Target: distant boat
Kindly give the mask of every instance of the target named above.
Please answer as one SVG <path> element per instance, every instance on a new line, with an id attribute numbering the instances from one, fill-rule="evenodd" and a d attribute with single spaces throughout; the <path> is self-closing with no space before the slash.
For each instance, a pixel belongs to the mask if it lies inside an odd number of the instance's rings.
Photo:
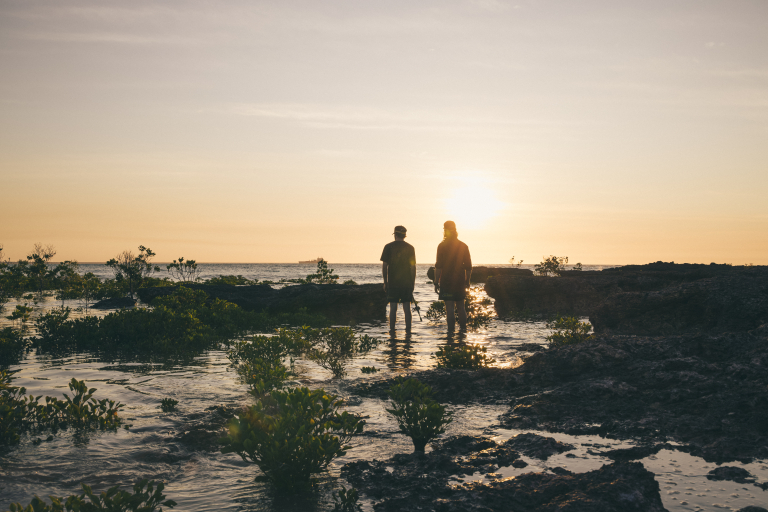
<path id="1" fill-rule="evenodd" d="M 321 262 L 319 261 L 323 261 L 323 258 L 321 257 L 318 258 L 313 260 L 301 261 L 297 262 L 300 264 L 315 264 Z"/>

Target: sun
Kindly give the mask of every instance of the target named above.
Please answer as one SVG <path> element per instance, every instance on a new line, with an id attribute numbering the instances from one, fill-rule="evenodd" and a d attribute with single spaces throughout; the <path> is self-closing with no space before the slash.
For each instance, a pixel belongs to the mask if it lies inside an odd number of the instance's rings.
<path id="1" fill-rule="evenodd" d="M 458 230 L 464 229 L 481 229 L 493 220 L 503 209 L 504 203 L 497 198 L 497 194 L 490 184 L 465 180 L 461 180 L 448 195 L 445 200 L 445 211 L 449 219 L 456 222 Z"/>

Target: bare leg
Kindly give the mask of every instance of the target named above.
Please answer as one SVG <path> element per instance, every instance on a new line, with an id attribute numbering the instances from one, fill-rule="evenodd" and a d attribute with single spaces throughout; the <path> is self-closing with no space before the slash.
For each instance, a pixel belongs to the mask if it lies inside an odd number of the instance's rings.
<path id="1" fill-rule="evenodd" d="M 465 308 L 465 303 L 462 299 L 462 301 L 456 301 L 456 305 L 458 310 L 458 318 L 461 331 L 466 331 L 467 327 L 467 316 Z"/>
<path id="2" fill-rule="evenodd" d="M 446 318 L 449 330 L 452 331 L 455 329 L 455 301 L 444 300 L 446 311 Z"/>
<path id="3" fill-rule="evenodd" d="M 403 301 L 404 315 L 406 327 L 406 332 L 411 332 L 412 316 L 411 308 L 410 306 L 410 302 Z"/>
<path id="4" fill-rule="evenodd" d="M 389 319 L 390 327 L 390 331 L 394 331 L 396 322 L 397 310 L 398 303 L 396 302 L 390 302 L 390 310 Z"/>

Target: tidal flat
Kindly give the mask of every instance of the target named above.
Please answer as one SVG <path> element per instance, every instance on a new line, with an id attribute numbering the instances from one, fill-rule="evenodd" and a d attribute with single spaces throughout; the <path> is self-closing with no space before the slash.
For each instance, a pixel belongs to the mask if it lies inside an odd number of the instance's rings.
<path id="1" fill-rule="evenodd" d="M 52 437 L 23 435 L 20 443 L 0 450 L 0 511 L 13 502 L 28 503 L 32 496 L 64 496 L 78 492 L 81 481 L 100 491 L 117 484 L 128 487 L 141 477 L 165 481 L 165 495 L 179 503 L 174 510 L 334 510 L 332 494 L 342 486 L 358 488 L 362 510 L 405 510 L 416 505 L 435 510 L 495 510 L 509 494 L 532 488 L 596 486 L 603 482 L 620 482 L 623 490 L 604 503 L 585 502 L 583 507 L 568 510 L 631 510 L 634 503 L 636 510 L 735 510 L 768 504 L 768 456 L 762 416 L 755 413 L 768 391 L 759 371 L 765 367 L 766 334 L 757 332 L 726 336 L 638 337 L 627 333 L 598 336 L 589 348 L 567 347 L 549 356 L 545 337 L 551 333 L 544 318 L 500 319 L 480 284 L 472 291 L 493 317 L 490 323 L 462 335 L 448 336 L 444 322 L 419 321 L 414 313 L 414 331 L 406 337 L 400 312 L 397 332 L 392 338 L 384 321 L 356 323 L 354 330 L 382 340 L 376 349 L 349 362 L 346 378 L 338 379 L 312 361 L 299 358 L 292 383 L 333 392 L 347 400 L 347 411 L 365 416 L 367 424 L 345 455 L 332 461 L 328 472 L 320 476 L 316 491 L 286 497 L 256 479 L 260 470 L 234 454 L 220 454 L 219 441 L 229 417 L 254 402 L 222 350 L 207 350 L 189 360 L 112 356 L 84 352 L 50 355 L 31 350 L 14 366 L 14 385 L 26 387 L 29 394 L 61 396 L 71 378 L 86 381 L 98 394 L 126 404 L 121 414 L 129 428 L 111 432 L 61 431 Z M 387 412 L 386 388 L 400 375 L 412 375 L 429 384 L 454 416 L 445 433 L 420 460 L 412 455 L 413 446 Z M 442 347 L 459 343 L 483 345 L 495 361 L 490 369 L 477 371 L 436 369 L 435 353 Z M 250 279 L 278 281 L 303 277 L 311 267 L 296 265 L 205 265 L 203 275 L 242 275 Z M 332 265 L 341 278 L 363 284 L 380 282 L 380 265 Z M 426 278 L 427 266 L 419 266 L 415 296 L 424 311 L 437 298 Z M 709 473 L 724 466 L 745 470 L 749 476 L 740 481 L 707 479 Z M 532 510 L 559 510 L 555 494 L 548 503 L 534 504 Z M 164 397 L 179 401 L 175 411 L 165 412 L 160 407 Z M 665 402 L 660 393 L 673 390 L 679 394 Z M 684 407 L 685 422 L 675 413 L 675 406 Z M 50 299 L 41 306 L 49 309 L 61 303 Z M 364 375 L 362 367 L 375 367 L 378 372 Z M 595 407 L 598 402 L 625 406 Z M 739 425 L 742 416 L 753 425 Z M 104 271 L 97 265 L 84 271 Z"/>

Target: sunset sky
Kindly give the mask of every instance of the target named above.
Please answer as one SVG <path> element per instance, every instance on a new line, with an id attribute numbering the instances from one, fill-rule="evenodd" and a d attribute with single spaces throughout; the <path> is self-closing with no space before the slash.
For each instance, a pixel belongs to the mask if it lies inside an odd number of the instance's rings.
<path id="1" fill-rule="evenodd" d="M 377 262 L 396 224 L 405 224 L 420 263 L 432 263 L 445 219 L 456 220 L 460 238 L 469 244 L 475 263 L 505 263 L 513 256 L 533 264 L 546 255 L 568 256 L 571 262 L 618 264 L 657 261 L 768 264 L 768 3 L 764 1 L 447 1 L 62 1 L 0 0 L 0 241 L 11 260 L 25 256 L 36 241 L 57 246 L 57 260 L 103 261 L 141 244 L 151 247 L 163 262 L 182 256 L 205 262 L 290 262 L 322 256 L 332 262 Z"/>

